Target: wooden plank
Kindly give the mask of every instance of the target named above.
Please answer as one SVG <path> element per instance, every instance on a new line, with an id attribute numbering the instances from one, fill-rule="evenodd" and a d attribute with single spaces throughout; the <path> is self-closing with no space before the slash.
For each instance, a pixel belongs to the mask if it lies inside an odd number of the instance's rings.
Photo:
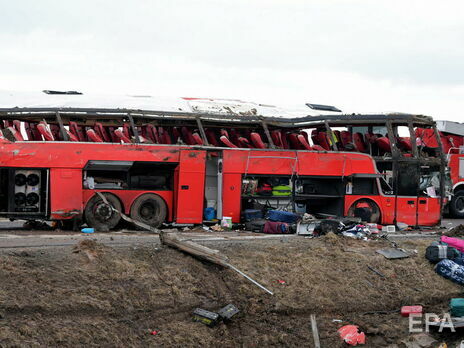
<path id="1" fill-rule="evenodd" d="M 313 336 L 315 348 L 321 348 L 319 336 L 316 319 L 315 314 L 311 314 L 310 317 Z"/>

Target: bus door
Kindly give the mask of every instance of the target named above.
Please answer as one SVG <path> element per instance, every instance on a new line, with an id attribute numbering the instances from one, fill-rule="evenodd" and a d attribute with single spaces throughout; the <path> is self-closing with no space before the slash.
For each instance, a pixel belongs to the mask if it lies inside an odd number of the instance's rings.
<path id="1" fill-rule="evenodd" d="M 393 179 L 393 186 L 395 195 L 396 205 L 395 209 L 396 215 L 396 222 L 400 222 L 408 224 L 410 226 L 417 226 L 418 200 L 417 196 L 419 178 L 418 169 L 418 163 L 398 162 L 397 165 L 397 177 Z"/>
<path id="2" fill-rule="evenodd" d="M 438 224 L 441 218 L 440 199 L 440 172 L 439 167 L 421 165 L 420 169 L 418 207 L 417 225 L 422 226 L 428 226 Z"/>
<path id="3" fill-rule="evenodd" d="M 176 171 L 175 186 L 175 222 L 181 224 L 186 224 L 201 223 L 203 220 L 205 177 L 205 167 L 206 151 L 196 150 L 180 150 L 180 160 L 178 168 Z"/>

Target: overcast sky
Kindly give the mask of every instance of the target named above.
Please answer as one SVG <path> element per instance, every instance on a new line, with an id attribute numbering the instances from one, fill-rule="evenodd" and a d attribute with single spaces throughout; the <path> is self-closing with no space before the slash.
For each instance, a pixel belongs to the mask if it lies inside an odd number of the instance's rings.
<path id="1" fill-rule="evenodd" d="M 100 0 L 59 1 L 55 0 L 0 0 L 0 89 L 27 91 L 49 89 L 79 90 L 85 93 L 147 94 L 159 96 L 178 96 L 232 98 L 278 105 L 301 105 L 307 102 L 332 104 L 347 112 L 398 111 L 427 114 L 439 119 L 464 120 L 461 115 L 464 109 L 464 5 L 463 1 L 299 0 L 134 0 L 130 1 Z"/>

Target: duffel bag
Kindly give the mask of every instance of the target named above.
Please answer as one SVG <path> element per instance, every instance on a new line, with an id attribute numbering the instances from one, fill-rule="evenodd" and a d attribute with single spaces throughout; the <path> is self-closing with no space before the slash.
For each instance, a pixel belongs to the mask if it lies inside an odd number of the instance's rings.
<path id="1" fill-rule="evenodd" d="M 243 212 L 243 218 L 246 222 L 258 219 L 262 219 L 263 218 L 263 214 L 262 210 L 254 209 L 245 209 Z"/>
<path id="2" fill-rule="evenodd" d="M 290 196 L 291 194 L 291 187 L 286 185 L 278 185 L 280 186 L 275 186 L 273 187 L 272 192 L 273 196 Z"/>
<path id="3" fill-rule="evenodd" d="M 437 263 L 435 267 L 435 271 L 440 275 L 447 279 L 448 279 L 460 285 L 464 285 L 464 266 L 459 265 L 451 260 L 445 259 Z"/>
<path id="4" fill-rule="evenodd" d="M 263 185 L 258 187 L 256 190 L 256 194 L 262 196 L 272 196 L 272 189 L 271 185 L 267 184 L 263 184 Z"/>
<path id="5" fill-rule="evenodd" d="M 300 215 L 290 212 L 283 211 L 277 210 L 269 210 L 267 214 L 268 219 L 272 221 L 284 222 L 289 223 L 295 223 L 300 219 Z"/>
<path id="6" fill-rule="evenodd" d="M 245 227 L 247 231 L 256 232 L 262 233 L 265 225 L 268 221 L 263 219 L 259 219 L 251 221 L 245 223 Z"/>
<path id="7" fill-rule="evenodd" d="M 456 249 L 461 252 L 464 252 L 464 240 L 462 239 L 444 236 L 441 237 L 441 242 L 443 242 Z"/>
<path id="8" fill-rule="evenodd" d="M 426 248 L 425 256 L 431 263 L 436 263 L 444 259 L 454 260 L 460 256 L 460 252 L 454 248 L 440 242 L 434 242 Z"/>
<path id="9" fill-rule="evenodd" d="M 287 223 L 281 222 L 267 221 L 264 226 L 263 231 L 263 233 L 270 234 L 288 234 L 290 233 L 289 226 Z"/>

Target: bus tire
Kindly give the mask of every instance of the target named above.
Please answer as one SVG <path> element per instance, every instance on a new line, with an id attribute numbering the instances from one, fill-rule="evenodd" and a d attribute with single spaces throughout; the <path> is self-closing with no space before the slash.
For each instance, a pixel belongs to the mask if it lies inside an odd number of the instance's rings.
<path id="1" fill-rule="evenodd" d="M 369 199 L 359 199 L 352 204 L 348 211 L 348 216 L 354 217 L 361 214 L 358 213 L 362 212 L 366 213 L 360 215 L 366 215 L 370 216 L 368 223 L 379 223 L 381 214 L 379 206 L 373 201 Z"/>
<path id="2" fill-rule="evenodd" d="M 88 225 L 98 231 L 106 232 L 114 228 L 119 222 L 121 218 L 120 214 L 116 212 L 112 209 L 107 204 L 103 202 L 99 195 L 94 195 L 88 202 L 84 211 L 85 219 Z M 114 195 L 110 193 L 103 193 L 109 204 L 118 211 L 122 211 L 122 206 L 118 198 Z"/>
<path id="3" fill-rule="evenodd" d="M 450 210 L 453 217 L 460 218 L 464 218 L 464 190 L 460 190 L 455 192 L 451 200 L 450 205 Z"/>
<path id="4" fill-rule="evenodd" d="M 159 227 L 165 220 L 167 215 L 167 208 L 166 204 L 163 199 L 159 196 L 155 194 L 151 193 L 147 193 L 138 197 L 134 202 L 131 207 L 130 212 L 130 217 L 134 220 L 142 222 L 155 228 Z"/>

